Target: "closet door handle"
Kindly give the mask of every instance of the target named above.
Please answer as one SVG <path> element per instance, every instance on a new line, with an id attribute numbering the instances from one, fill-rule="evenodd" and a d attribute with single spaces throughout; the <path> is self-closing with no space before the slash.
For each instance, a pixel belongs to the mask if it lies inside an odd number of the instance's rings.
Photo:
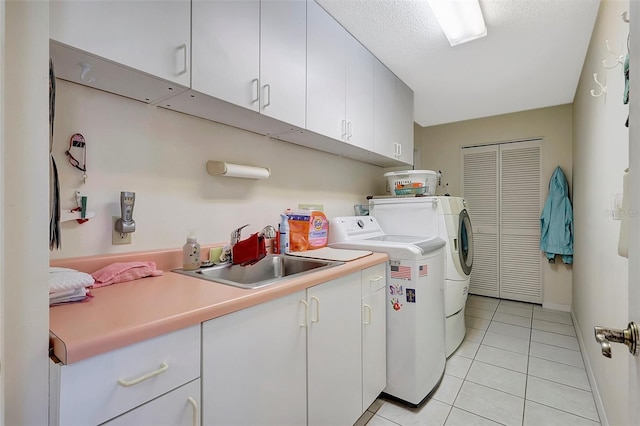
<path id="1" fill-rule="evenodd" d="M 187 46 L 186 44 L 182 44 L 176 49 L 179 50 L 183 50 L 183 69 L 176 74 L 178 75 L 182 75 L 186 73 L 188 69 L 188 63 L 187 65 L 188 59 Z"/>
<path id="2" fill-rule="evenodd" d="M 191 406 L 192 406 L 193 412 L 193 420 L 192 425 L 194 426 L 198 426 L 199 424 L 199 411 L 198 404 L 194 398 L 190 397 L 187 399 Z"/>
<path id="3" fill-rule="evenodd" d="M 163 373 L 168 370 L 169 366 L 166 362 L 162 362 L 161 366 L 157 369 L 151 372 L 137 378 L 131 380 L 119 379 L 118 384 L 123 387 L 128 387 L 133 386 Z"/>

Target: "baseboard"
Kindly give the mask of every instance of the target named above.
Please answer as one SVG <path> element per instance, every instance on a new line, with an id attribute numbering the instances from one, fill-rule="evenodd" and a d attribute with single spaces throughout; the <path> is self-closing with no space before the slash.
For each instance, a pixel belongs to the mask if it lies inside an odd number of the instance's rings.
<path id="1" fill-rule="evenodd" d="M 609 424 L 604 408 L 602 400 L 589 359 L 587 355 L 585 344 L 577 319 L 573 311 L 570 311 L 571 315 L 579 344 L 579 345 L 591 388 L 598 414 L 600 418 L 600 422 L 602 426 L 609 426 Z"/>
<path id="2" fill-rule="evenodd" d="M 542 305 L 544 309 L 557 310 L 555 311 L 571 312 L 571 306 L 567 305 L 558 304 L 547 302 L 543 302 L 543 304 Z"/>

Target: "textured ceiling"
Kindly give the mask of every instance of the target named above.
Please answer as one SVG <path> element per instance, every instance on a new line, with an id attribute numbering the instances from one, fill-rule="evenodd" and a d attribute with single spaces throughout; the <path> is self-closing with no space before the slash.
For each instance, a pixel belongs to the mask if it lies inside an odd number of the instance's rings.
<path id="1" fill-rule="evenodd" d="M 415 94 L 415 122 L 422 126 L 428 126 L 569 103 L 573 100 L 599 7 L 600 0 L 479 0 L 489 35 L 480 39 L 451 48 L 425 0 L 315 0 L 324 8 L 401 79 L 413 89 Z"/>

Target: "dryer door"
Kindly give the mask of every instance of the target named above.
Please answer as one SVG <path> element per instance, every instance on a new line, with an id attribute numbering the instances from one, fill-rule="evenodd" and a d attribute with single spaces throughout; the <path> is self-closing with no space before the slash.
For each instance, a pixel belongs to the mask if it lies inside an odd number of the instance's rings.
<path id="1" fill-rule="evenodd" d="M 459 247 L 458 251 L 460 263 L 463 271 L 466 275 L 470 275 L 473 262 L 473 235 L 471 223 L 468 213 L 466 209 L 462 209 L 459 215 L 458 240 Z"/>

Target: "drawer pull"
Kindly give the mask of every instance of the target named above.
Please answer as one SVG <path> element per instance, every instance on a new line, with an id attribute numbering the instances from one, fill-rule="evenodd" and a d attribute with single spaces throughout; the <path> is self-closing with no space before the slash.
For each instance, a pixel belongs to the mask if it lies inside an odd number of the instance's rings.
<path id="1" fill-rule="evenodd" d="M 193 409 L 193 426 L 198 426 L 199 424 L 199 414 L 198 405 L 194 398 L 190 397 L 189 396 L 188 401 L 191 405 Z"/>
<path id="2" fill-rule="evenodd" d="M 123 387 L 129 387 L 137 384 L 151 378 L 156 376 L 168 370 L 169 366 L 166 362 L 162 362 L 161 366 L 158 369 L 137 378 L 129 381 L 128 380 L 120 379 L 118 380 L 118 384 Z"/>

